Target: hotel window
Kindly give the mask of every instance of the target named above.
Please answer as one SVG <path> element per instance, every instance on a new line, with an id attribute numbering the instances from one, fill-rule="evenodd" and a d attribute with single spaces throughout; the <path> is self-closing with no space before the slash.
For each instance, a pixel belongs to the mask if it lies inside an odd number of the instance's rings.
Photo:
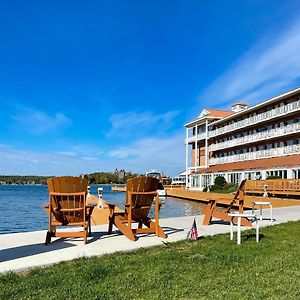
<path id="1" fill-rule="evenodd" d="M 202 175 L 203 185 L 203 187 L 207 187 L 207 186 L 211 185 L 211 175 Z"/>
<path id="2" fill-rule="evenodd" d="M 193 176 L 192 177 L 192 187 L 195 188 L 199 188 L 200 186 L 200 175 L 195 175 Z"/>
<path id="3" fill-rule="evenodd" d="M 298 170 L 294 170 L 294 173 L 295 179 L 300 179 L 300 169 L 296 169 Z"/>
<path id="4" fill-rule="evenodd" d="M 267 177 L 270 176 L 278 176 L 282 178 L 282 179 L 286 179 L 287 177 L 287 170 L 273 170 L 265 172 L 267 173 Z"/>
<path id="5" fill-rule="evenodd" d="M 255 178 L 255 172 L 245 172 L 245 179 L 250 180 L 254 180 Z"/>
<path id="6" fill-rule="evenodd" d="M 230 175 L 229 173 L 230 183 L 238 184 L 240 183 L 242 174 L 240 173 L 231 173 Z"/>

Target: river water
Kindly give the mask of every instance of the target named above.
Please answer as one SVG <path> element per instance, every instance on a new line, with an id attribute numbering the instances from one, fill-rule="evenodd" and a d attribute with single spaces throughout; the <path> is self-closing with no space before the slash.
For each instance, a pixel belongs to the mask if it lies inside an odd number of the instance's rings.
<path id="1" fill-rule="evenodd" d="M 48 218 L 45 212 L 41 207 L 44 204 L 48 203 L 48 193 L 47 186 L 41 185 L 0 185 L 0 209 L 1 213 L 0 218 L 0 234 L 18 232 L 23 232 L 41 230 L 47 229 L 48 222 Z M 196 215 L 202 213 L 204 205 L 200 203 L 171 197 L 167 197 L 162 200 L 164 203 L 160 211 L 160 218 Z M 125 198 L 125 193 L 115 192 L 111 191 L 111 186 L 93 185 L 95 186 L 91 186 L 91 194 L 97 195 L 97 187 L 103 187 L 103 198 L 109 202 L 124 204 Z"/>

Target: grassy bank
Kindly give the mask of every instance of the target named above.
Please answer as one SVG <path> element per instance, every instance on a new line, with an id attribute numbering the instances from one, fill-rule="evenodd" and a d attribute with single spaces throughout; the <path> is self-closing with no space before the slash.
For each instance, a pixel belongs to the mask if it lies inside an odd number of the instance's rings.
<path id="1" fill-rule="evenodd" d="M 0 299 L 150 299 L 176 299 L 180 298 L 191 299 L 271 299 L 300 298 L 300 222 L 292 222 L 287 224 L 279 225 L 261 229 L 261 242 L 256 244 L 254 231 L 243 232 L 242 245 L 238 246 L 235 241 L 229 241 L 229 234 L 210 237 L 206 237 L 196 242 L 184 241 L 153 248 L 139 250 L 134 252 L 120 253 L 89 259 L 81 259 L 41 269 L 36 269 L 19 275 L 11 273 L 0 277 Z"/>

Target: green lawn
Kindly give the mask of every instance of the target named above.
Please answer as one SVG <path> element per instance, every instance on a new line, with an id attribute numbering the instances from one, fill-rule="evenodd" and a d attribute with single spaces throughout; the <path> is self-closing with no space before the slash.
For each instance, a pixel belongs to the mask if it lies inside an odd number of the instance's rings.
<path id="1" fill-rule="evenodd" d="M 261 242 L 256 244 L 254 230 L 242 233 L 242 243 L 239 247 L 235 241 L 229 241 L 229 234 L 203 238 L 196 242 L 185 241 L 133 252 L 120 253 L 89 259 L 79 259 L 49 267 L 37 269 L 21 274 L 10 273 L 0 277 L 0 299 L 288 299 L 300 299 L 300 222 L 292 222 L 285 224 L 261 229 Z"/>

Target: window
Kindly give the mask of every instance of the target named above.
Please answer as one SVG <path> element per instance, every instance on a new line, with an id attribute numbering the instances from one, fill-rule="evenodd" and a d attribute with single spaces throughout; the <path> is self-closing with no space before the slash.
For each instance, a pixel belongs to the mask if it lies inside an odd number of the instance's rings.
<path id="1" fill-rule="evenodd" d="M 230 183 L 239 184 L 241 181 L 242 174 L 240 173 L 230 173 L 229 176 L 229 181 Z"/>
<path id="2" fill-rule="evenodd" d="M 207 187 L 207 186 L 211 185 L 211 175 L 209 174 L 204 174 L 206 175 L 202 175 L 202 179 L 203 187 Z"/>
<path id="3" fill-rule="evenodd" d="M 194 188 L 200 188 L 200 175 L 194 175 L 193 177 L 192 175 L 191 187 Z"/>

